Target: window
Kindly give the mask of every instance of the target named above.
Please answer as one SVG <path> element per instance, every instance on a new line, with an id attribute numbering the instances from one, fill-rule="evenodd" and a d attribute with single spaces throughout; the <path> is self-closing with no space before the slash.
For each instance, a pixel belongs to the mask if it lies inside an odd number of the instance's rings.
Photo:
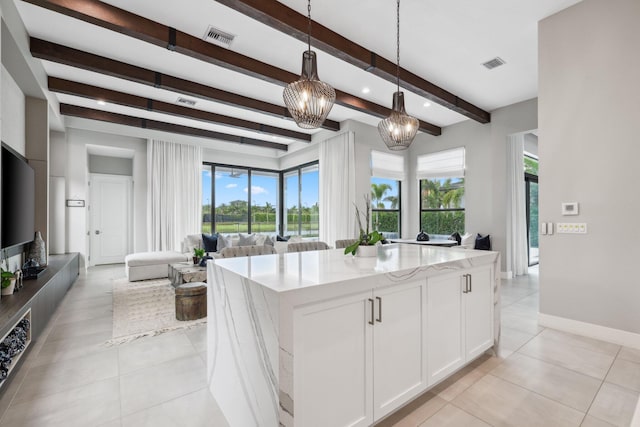
<path id="1" fill-rule="evenodd" d="M 387 238 L 400 238 L 400 191 L 401 181 L 372 177 L 371 182 L 372 225 L 373 229 L 380 232 Z"/>
<path id="2" fill-rule="evenodd" d="M 255 233 L 276 234 L 279 226 L 279 192 L 280 172 L 267 171 L 248 168 L 222 165 L 204 164 L 202 172 L 202 220 L 202 233 L 216 232 L 223 233 Z"/>
<path id="3" fill-rule="evenodd" d="M 420 156 L 418 157 L 417 176 L 420 181 L 420 229 L 429 234 L 436 234 L 449 235 L 456 231 L 463 235 L 465 230 L 465 207 L 464 186 L 465 152 L 464 147 Z"/>
<path id="4" fill-rule="evenodd" d="M 226 165 L 204 164 L 202 170 L 202 233 L 216 232 L 223 233 L 249 233 L 302 235 L 308 237 L 317 237 L 319 233 L 318 188 L 318 163 L 313 163 L 282 172 Z"/>
<path id="5" fill-rule="evenodd" d="M 319 171 L 317 163 L 313 163 L 283 172 L 283 186 L 285 206 L 283 234 L 300 235 L 307 237 L 317 237 L 319 234 L 319 209 L 318 205 L 319 195 Z"/>
<path id="6" fill-rule="evenodd" d="M 372 223 L 373 229 L 378 231 L 388 238 L 399 238 L 401 233 L 401 201 L 400 197 L 401 185 L 401 180 L 404 179 L 404 157 L 399 155 L 372 150 L 371 155 L 371 168 L 372 172 L 371 185 Z"/>
<path id="7" fill-rule="evenodd" d="M 538 199 L 539 195 L 538 178 L 538 170 L 539 160 L 525 151 L 524 161 L 525 181 L 526 215 L 527 223 L 528 254 L 529 266 L 534 265 L 539 263 L 539 234 L 538 230 L 539 218 L 539 206 Z"/>
<path id="8" fill-rule="evenodd" d="M 245 169 L 238 169 L 230 167 L 214 166 L 214 194 L 215 202 L 214 231 L 221 233 L 249 233 L 249 202 L 248 198 L 249 174 L 249 170 Z"/>

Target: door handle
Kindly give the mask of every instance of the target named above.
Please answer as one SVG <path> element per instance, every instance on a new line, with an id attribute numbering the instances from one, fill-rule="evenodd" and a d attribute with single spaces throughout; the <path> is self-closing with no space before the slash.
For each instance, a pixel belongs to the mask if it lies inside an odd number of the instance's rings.
<path id="1" fill-rule="evenodd" d="M 371 312 L 370 319 L 368 323 L 371 325 L 374 325 L 374 300 L 370 298 L 368 300 L 370 304 L 370 308 Z"/>
<path id="2" fill-rule="evenodd" d="M 98 235 L 101 233 L 100 230 L 95 230 L 95 234 Z"/>
<path id="3" fill-rule="evenodd" d="M 376 297 L 376 300 L 378 300 L 378 318 L 375 320 L 380 323 L 382 322 L 382 301 L 381 297 Z"/>
<path id="4" fill-rule="evenodd" d="M 468 287 L 468 276 L 469 275 L 465 274 L 462 276 L 464 279 L 464 288 L 463 293 L 467 293 L 469 292 Z"/>
<path id="5" fill-rule="evenodd" d="M 469 286 L 469 292 L 472 292 L 472 275 L 470 274 L 466 275 L 468 276 Z"/>

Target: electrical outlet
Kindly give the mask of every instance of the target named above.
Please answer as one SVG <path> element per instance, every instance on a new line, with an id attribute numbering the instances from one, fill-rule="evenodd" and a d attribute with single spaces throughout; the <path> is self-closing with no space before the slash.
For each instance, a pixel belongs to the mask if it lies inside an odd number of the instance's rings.
<path id="1" fill-rule="evenodd" d="M 557 229 L 557 233 L 562 234 L 587 234 L 587 223 L 558 223 L 556 229 Z"/>

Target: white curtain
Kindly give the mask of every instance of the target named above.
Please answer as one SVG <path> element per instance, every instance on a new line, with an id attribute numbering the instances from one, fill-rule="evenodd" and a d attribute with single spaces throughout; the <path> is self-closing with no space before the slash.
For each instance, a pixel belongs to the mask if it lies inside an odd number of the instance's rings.
<path id="1" fill-rule="evenodd" d="M 201 211 L 202 207 L 201 192 L 202 148 L 194 146 L 155 140 L 149 140 L 148 145 L 148 238 L 150 251 L 181 251 L 181 241 L 189 234 L 199 233 L 201 229 Z"/>
<path id="2" fill-rule="evenodd" d="M 355 193 L 355 137 L 353 132 L 348 132 L 336 136 L 320 143 L 319 164 L 319 229 L 320 239 L 333 247 L 337 239 L 357 238 L 357 230 L 355 224 L 355 211 L 354 202 L 359 202 Z"/>
<path id="3" fill-rule="evenodd" d="M 526 274 L 528 270 L 528 255 L 525 195 L 524 166 L 524 134 L 516 134 L 507 137 L 507 253 L 507 271 L 511 271 L 516 276 Z"/>

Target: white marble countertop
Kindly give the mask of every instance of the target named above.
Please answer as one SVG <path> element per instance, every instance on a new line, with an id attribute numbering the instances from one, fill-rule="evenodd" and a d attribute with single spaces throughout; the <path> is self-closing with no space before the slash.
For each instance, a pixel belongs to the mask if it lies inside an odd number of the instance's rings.
<path id="1" fill-rule="evenodd" d="M 251 280 L 276 292 L 285 292 L 379 275 L 393 275 L 399 277 L 409 273 L 413 275 L 418 270 L 452 270 L 468 267 L 470 262 L 478 265 L 491 263 L 499 256 L 497 252 L 415 245 L 391 244 L 379 246 L 377 257 L 356 257 L 344 254 L 342 249 L 219 259 L 212 261 L 219 267 Z"/>

